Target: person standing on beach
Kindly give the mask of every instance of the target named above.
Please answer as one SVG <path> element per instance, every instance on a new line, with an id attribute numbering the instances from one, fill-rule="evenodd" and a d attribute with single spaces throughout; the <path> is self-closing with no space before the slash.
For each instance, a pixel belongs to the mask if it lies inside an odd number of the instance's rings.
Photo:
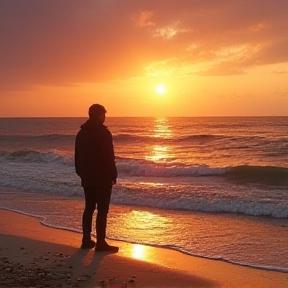
<path id="1" fill-rule="evenodd" d="M 107 215 L 109 210 L 110 200 L 113 186 L 116 182 L 118 175 L 117 169 L 115 163 L 115 159 L 112 135 L 105 125 L 104 127 L 106 109 L 101 104 L 93 104 L 89 109 L 89 119 L 82 125 L 80 130 L 77 134 L 75 144 L 75 167 L 77 175 L 81 178 L 81 184 L 84 190 L 85 198 L 85 207 L 82 219 L 82 225 L 83 235 L 81 249 L 90 249 L 95 247 L 95 251 L 101 251 L 118 252 L 119 248 L 108 244 L 105 239 L 106 235 Z M 97 206 L 96 227 L 96 235 L 97 243 L 91 239 L 92 216 Z"/>

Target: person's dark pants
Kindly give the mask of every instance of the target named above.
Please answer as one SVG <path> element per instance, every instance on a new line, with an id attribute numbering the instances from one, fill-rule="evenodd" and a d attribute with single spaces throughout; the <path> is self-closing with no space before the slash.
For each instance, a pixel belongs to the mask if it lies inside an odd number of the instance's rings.
<path id="1" fill-rule="evenodd" d="M 93 214 L 97 206 L 96 227 L 96 231 L 97 243 L 104 243 L 106 236 L 107 214 L 108 214 L 112 189 L 112 183 L 110 184 L 100 185 L 96 186 L 84 187 L 85 201 L 85 208 L 83 214 L 82 221 L 83 237 L 83 241 L 91 239 L 90 238 L 92 224 L 92 220 Z"/>

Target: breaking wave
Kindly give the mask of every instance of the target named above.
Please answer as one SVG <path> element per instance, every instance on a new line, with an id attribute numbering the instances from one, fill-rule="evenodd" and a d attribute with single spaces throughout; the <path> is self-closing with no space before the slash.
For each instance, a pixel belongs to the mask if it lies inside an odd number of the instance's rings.
<path id="1" fill-rule="evenodd" d="M 288 183 L 288 168 L 273 166 L 259 166 L 241 165 L 233 167 L 212 167 L 205 165 L 188 165 L 180 163 L 166 164 L 168 163 L 161 164 L 150 161 L 130 158 L 118 157 L 116 160 L 118 169 L 121 175 L 126 176 L 155 177 L 192 177 L 215 176 L 225 177 L 229 181 L 239 181 L 256 182 L 266 184 L 278 184 L 280 185 Z M 74 157 L 72 153 L 70 155 L 58 150 L 40 151 L 28 150 L 4 151 L 0 151 L 0 161 L 3 163 L 7 162 L 30 163 L 44 163 L 68 165 L 72 167 L 74 164 Z"/>

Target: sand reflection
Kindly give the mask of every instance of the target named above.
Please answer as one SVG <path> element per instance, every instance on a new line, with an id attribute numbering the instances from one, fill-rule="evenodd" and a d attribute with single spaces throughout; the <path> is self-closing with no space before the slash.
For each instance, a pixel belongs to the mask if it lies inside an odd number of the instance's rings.
<path id="1" fill-rule="evenodd" d="M 132 249 L 132 257 L 139 260 L 147 260 L 146 257 L 147 259 L 145 251 L 147 250 L 147 247 L 146 247 L 142 245 L 137 244 L 133 244 Z"/>
<path id="2" fill-rule="evenodd" d="M 126 214 L 124 227 L 128 227 L 127 228 L 133 239 L 135 239 L 141 242 L 143 239 L 147 239 L 147 235 L 148 236 L 150 243 L 159 243 L 164 235 L 165 231 L 169 231 L 173 226 L 171 220 L 164 216 L 154 213 L 147 211 L 142 211 L 134 210 L 127 214 Z M 124 252 L 127 255 L 139 260 L 149 261 L 153 258 L 151 247 L 139 244 L 132 244 L 129 249 Z"/>

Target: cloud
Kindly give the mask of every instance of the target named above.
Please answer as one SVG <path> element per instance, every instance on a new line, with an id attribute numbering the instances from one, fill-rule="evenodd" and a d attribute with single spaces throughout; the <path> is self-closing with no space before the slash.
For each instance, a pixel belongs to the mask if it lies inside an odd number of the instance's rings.
<path id="1" fill-rule="evenodd" d="M 47 1 L 31 0 L 1 0 L 0 5 L 0 89 L 5 90 L 29 89 L 35 85 L 43 85 L 60 86 L 91 82 L 95 83 L 130 77 L 144 76 L 147 71 L 146 67 L 159 63 L 167 63 L 166 68 L 172 70 L 184 65 L 191 65 L 211 60 L 211 67 L 204 74 L 223 75 L 241 73 L 250 66 L 270 64 L 288 61 L 288 35 L 286 31 L 288 24 L 287 15 L 288 1 L 276 0 L 240 0 L 160 0 L 156 1 L 148 0 L 82 0 L 51 0 Z"/>
<path id="2" fill-rule="evenodd" d="M 151 19 L 153 16 L 153 11 L 142 11 L 137 16 L 133 18 L 133 22 L 134 21 L 136 26 L 139 27 L 155 26 L 155 23 L 152 22 Z"/>
<path id="3" fill-rule="evenodd" d="M 195 73 L 200 76 L 224 76 L 241 75 L 246 74 L 245 71 L 234 68 L 229 67 L 229 65 L 217 65 L 219 66 L 212 67 L 203 71 L 199 71 L 198 73 Z"/>
<path id="4" fill-rule="evenodd" d="M 271 73 L 272 74 L 288 74 L 288 70 L 276 70 Z"/>

